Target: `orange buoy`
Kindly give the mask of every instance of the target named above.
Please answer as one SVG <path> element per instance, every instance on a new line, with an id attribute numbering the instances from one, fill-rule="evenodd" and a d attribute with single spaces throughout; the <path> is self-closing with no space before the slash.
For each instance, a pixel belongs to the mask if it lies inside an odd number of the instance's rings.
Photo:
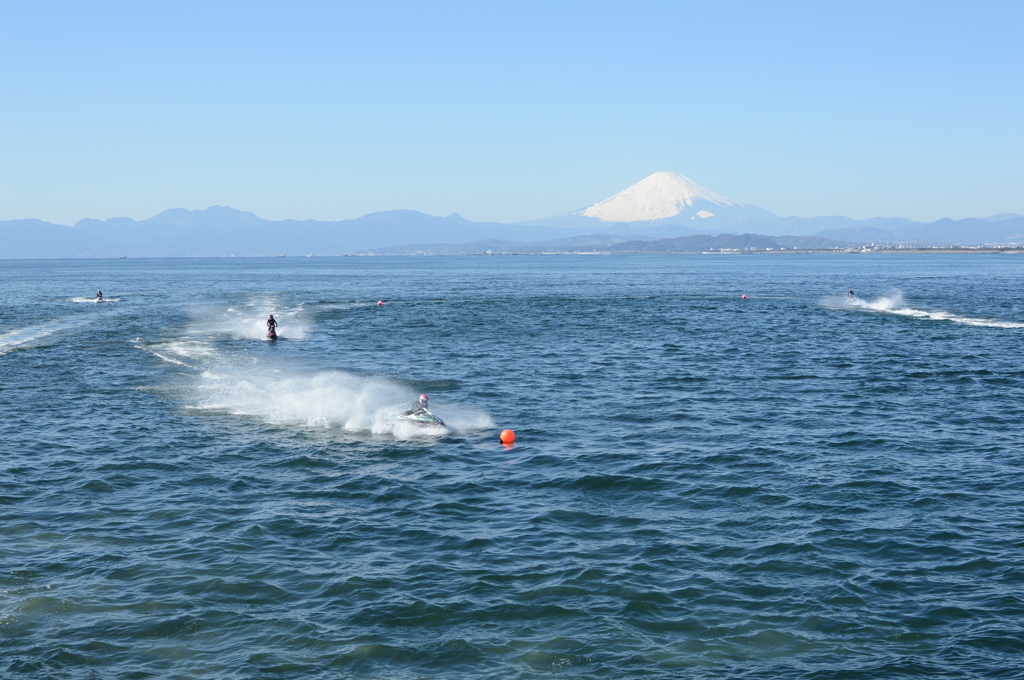
<path id="1" fill-rule="evenodd" d="M 515 434 L 511 429 L 506 429 L 501 432 L 499 437 L 501 442 L 504 444 L 510 444 L 514 442 L 515 438 Z"/>
<path id="2" fill-rule="evenodd" d="M 380 307 L 384 306 L 384 302 L 381 300 L 379 300 L 377 304 L 378 307 Z"/>
<path id="3" fill-rule="evenodd" d="M 745 294 L 743 294 L 742 297 L 742 299 L 747 299 L 747 295 Z"/>

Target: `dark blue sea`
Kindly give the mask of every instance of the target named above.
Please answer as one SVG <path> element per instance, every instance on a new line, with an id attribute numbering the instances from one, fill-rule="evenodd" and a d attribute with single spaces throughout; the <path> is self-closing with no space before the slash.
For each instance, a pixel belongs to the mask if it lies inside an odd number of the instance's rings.
<path id="1" fill-rule="evenodd" d="M 750 678 L 766 679 L 1020 678 L 1024 664 L 1024 256 L 1002 254 L 385 257 L 0 262 L 0 678 Z M 448 428 L 431 428 L 394 420 L 422 392 Z M 280 340 L 266 341 L 263 323 L 270 312 L 280 321 Z M 505 428 L 516 431 L 514 446 L 498 443 Z"/>

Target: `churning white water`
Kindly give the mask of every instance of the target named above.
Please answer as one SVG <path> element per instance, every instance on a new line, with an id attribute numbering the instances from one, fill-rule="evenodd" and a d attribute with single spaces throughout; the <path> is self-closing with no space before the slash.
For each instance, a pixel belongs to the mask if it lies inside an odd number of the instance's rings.
<path id="1" fill-rule="evenodd" d="M 859 311 L 889 314 L 976 326 L 1002 328 L 1024 328 L 1024 323 L 991 318 L 965 316 L 943 310 L 929 309 L 909 304 L 900 290 L 892 290 L 871 300 L 850 296 L 831 296 L 822 298 L 821 305 L 830 309 L 847 309 Z"/>

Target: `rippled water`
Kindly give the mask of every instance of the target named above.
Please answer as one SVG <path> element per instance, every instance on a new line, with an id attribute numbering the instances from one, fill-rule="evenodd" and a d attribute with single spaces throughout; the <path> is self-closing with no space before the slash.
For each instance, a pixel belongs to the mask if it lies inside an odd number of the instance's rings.
<path id="1" fill-rule="evenodd" d="M 2 677 L 421 678 L 425 677 L 914 678 L 1018 677 L 1024 660 L 1024 502 L 1022 498 L 1024 394 L 1022 258 L 1004 255 L 906 255 L 358 258 L 0 262 L 5 301 L 0 341 L 0 665 Z M 397 426 L 389 417 L 424 391 L 450 431 L 434 436 Z M 271 311 L 280 319 L 282 340 L 265 342 L 261 322 Z M 513 448 L 496 441 L 503 427 L 518 433 Z M 117 301 L 91 303 L 95 288 Z"/>

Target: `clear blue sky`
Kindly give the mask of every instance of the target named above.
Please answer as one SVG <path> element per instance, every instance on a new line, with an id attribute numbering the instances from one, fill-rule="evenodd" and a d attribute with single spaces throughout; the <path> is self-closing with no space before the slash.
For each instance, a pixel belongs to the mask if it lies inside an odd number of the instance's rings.
<path id="1" fill-rule="evenodd" d="M 36 217 L 69 224 L 82 217 L 149 217 L 166 208 L 229 205 L 269 218 L 344 219 L 379 210 L 406 208 L 479 220 L 516 221 L 564 213 L 601 200 L 657 170 L 675 170 L 723 195 L 785 215 L 905 216 L 919 220 L 1024 211 L 1024 2 L 689 3 L 681 2 L 254 3 L 202 2 L 53 3 L 0 0 L 0 219 Z"/>

